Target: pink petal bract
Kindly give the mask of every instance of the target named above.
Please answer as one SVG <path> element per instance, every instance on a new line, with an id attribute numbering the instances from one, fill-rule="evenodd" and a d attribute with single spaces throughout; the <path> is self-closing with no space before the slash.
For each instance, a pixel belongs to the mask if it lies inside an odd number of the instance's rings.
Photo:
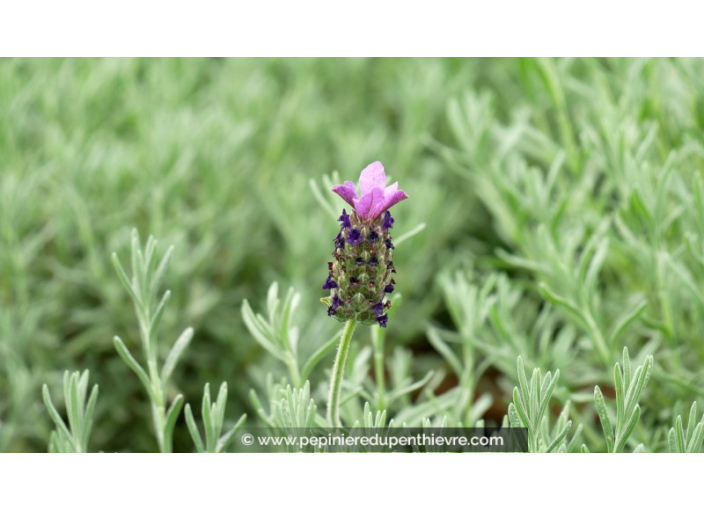
<path id="1" fill-rule="evenodd" d="M 385 193 L 384 200 L 384 204 L 383 208 L 379 211 L 378 215 L 379 215 L 390 208 L 397 203 L 409 197 L 403 190 L 393 191 L 390 195 Z"/>
<path id="2" fill-rule="evenodd" d="M 364 220 L 376 218 L 382 211 L 384 203 L 384 195 L 382 189 L 378 188 L 373 188 L 370 192 L 365 194 L 360 198 L 355 200 L 354 206 L 357 214 Z"/>
<path id="3" fill-rule="evenodd" d="M 377 161 L 367 166 L 361 173 L 359 181 L 361 193 L 362 197 L 373 190 L 373 189 L 378 188 L 383 190 L 386 184 L 386 177 L 383 165 L 378 161 Z"/>
<path id="4" fill-rule="evenodd" d="M 377 161 L 367 166 L 361 173 L 359 181 L 361 196 L 358 196 L 355 184 L 348 180 L 342 185 L 336 185 L 331 189 L 355 209 L 356 213 L 364 220 L 372 220 L 378 217 L 392 206 L 409 196 L 402 190 L 398 190 L 398 181 L 386 188 L 386 177 L 383 165 Z"/>
<path id="5" fill-rule="evenodd" d="M 344 185 L 337 185 L 332 188 L 332 190 L 344 199 L 347 203 L 353 207 L 356 207 L 354 202 L 357 198 L 356 188 L 354 183 L 350 181 L 345 181 Z"/>

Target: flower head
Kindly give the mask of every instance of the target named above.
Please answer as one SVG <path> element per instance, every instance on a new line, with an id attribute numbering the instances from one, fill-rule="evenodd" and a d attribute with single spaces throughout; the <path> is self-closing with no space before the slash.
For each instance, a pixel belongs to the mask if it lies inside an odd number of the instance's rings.
<path id="1" fill-rule="evenodd" d="M 361 173 L 359 180 L 361 196 L 357 196 L 357 189 L 353 182 L 347 181 L 342 185 L 336 185 L 331 189 L 352 206 L 359 217 L 363 220 L 374 220 L 394 205 L 408 197 L 404 190 L 398 190 L 398 182 L 386 187 L 387 178 L 382 164 L 377 161 L 367 166 Z"/>
<path id="2" fill-rule="evenodd" d="M 388 316 L 386 311 L 391 305 L 390 301 L 385 299 L 385 295 L 393 292 L 395 283 L 392 274 L 396 272 L 392 260 L 394 246 L 389 232 L 394 222 L 388 209 L 400 201 L 408 198 L 405 192 L 398 190 L 398 182 L 386 187 L 386 177 L 382 164 L 376 161 L 363 170 L 360 177 L 361 198 L 357 194 L 355 184 L 347 180 L 344 185 L 335 186 L 333 190 L 355 208 L 348 214 L 344 208 L 338 220 L 341 224 L 340 231 L 335 239 L 334 261 L 328 263 L 328 277 L 322 288 L 330 291 L 330 296 L 321 300 L 328 308 L 328 315 L 342 322 L 355 320 L 367 325 L 387 326 Z"/>

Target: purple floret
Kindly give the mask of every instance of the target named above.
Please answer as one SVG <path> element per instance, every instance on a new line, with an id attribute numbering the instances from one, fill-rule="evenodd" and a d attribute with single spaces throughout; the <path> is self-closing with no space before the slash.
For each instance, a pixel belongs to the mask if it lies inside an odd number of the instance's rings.
<path id="1" fill-rule="evenodd" d="M 351 228 L 351 224 L 350 222 L 349 215 L 347 214 L 345 209 L 344 208 L 342 214 L 338 219 L 338 221 L 340 221 L 343 228 Z"/>
<path id="2" fill-rule="evenodd" d="M 382 228 L 385 230 L 391 229 L 394 223 L 394 220 L 391 215 L 389 211 L 384 212 L 384 218 Z"/>
<path id="3" fill-rule="evenodd" d="M 346 239 L 347 243 L 348 243 L 353 246 L 355 246 L 362 242 L 362 238 L 361 233 L 359 230 L 355 229 L 351 229 Z"/>

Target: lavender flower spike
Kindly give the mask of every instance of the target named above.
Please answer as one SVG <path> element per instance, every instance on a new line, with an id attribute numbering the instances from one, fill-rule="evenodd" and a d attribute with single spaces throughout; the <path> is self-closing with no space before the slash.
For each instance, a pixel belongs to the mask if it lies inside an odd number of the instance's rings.
<path id="1" fill-rule="evenodd" d="M 391 305 L 390 301 L 385 299 L 385 295 L 393 292 L 395 282 L 392 276 L 395 270 L 392 260 L 394 248 L 389 231 L 394 221 L 388 209 L 408 197 L 404 191 L 398 189 L 398 182 L 386 187 L 386 177 L 382 164 L 376 161 L 364 169 L 360 177 L 361 199 L 357 194 L 355 184 L 347 180 L 344 185 L 335 186 L 333 190 L 355 208 L 348 215 L 344 209 L 339 219 L 341 223 L 340 231 L 335 240 L 334 261 L 328 264 L 329 276 L 322 289 L 330 290 L 330 296 L 321 300 L 328 308 L 328 314 L 341 322 L 355 321 L 367 325 L 377 324 L 381 327 L 386 327 L 388 318 L 386 311 Z"/>
<path id="2" fill-rule="evenodd" d="M 382 164 L 377 161 L 367 166 L 361 173 L 359 180 L 361 196 L 358 196 L 355 184 L 348 180 L 342 185 L 336 185 L 331 189 L 352 206 L 359 217 L 363 220 L 374 220 L 394 205 L 408 197 L 404 190 L 398 190 L 398 182 L 386 187 L 387 178 Z"/>

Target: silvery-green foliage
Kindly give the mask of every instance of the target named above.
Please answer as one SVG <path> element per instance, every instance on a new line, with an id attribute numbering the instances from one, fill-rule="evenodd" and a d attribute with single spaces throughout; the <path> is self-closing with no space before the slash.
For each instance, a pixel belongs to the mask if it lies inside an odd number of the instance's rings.
<path id="1" fill-rule="evenodd" d="M 443 432 L 435 433 L 436 430 L 441 430 L 446 428 L 448 424 L 447 418 L 445 417 L 437 424 L 433 424 L 430 419 L 426 418 L 422 420 L 422 428 L 426 435 L 430 435 L 434 434 L 437 438 L 438 434 L 443 437 L 447 437 L 450 435 Z M 442 446 L 431 444 L 422 445 L 422 449 L 417 445 L 412 445 L 412 451 L 417 452 L 422 451 L 426 453 L 442 453 L 447 450 Z M 484 425 L 477 422 L 476 427 L 481 427 Z M 468 449 L 468 451 L 472 451 L 472 449 Z"/>
<path id="2" fill-rule="evenodd" d="M 508 408 L 508 414 L 512 426 L 528 428 L 528 451 L 533 453 L 540 452 L 548 453 L 567 450 L 566 437 L 572 425 L 572 421 L 567 419 L 567 413 L 561 414 L 554 427 L 550 428 L 549 423 L 549 403 L 556 385 L 559 379 L 560 371 L 556 370 L 554 375 L 548 371 L 543 377 L 539 368 L 534 368 L 530 381 L 526 377 L 522 359 L 518 357 L 517 368 L 519 383 L 518 387 L 514 388 L 513 401 Z"/>
<path id="3" fill-rule="evenodd" d="M 695 401 L 691 407 L 687 424 L 687 429 L 684 430 L 682 416 L 678 415 L 676 419 L 675 426 L 668 431 L 668 447 L 670 453 L 699 453 L 704 439 L 704 416 L 697 424 L 697 404 Z"/>
<path id="4" fill-rule="evenodd" d="M 259 403 L 256 393 L 252 391 L 251 395 L 260 417 L 273 433 L 291 437 L 305 436 L 307 432 L 314 427 L 321 427 L 327 424 L 324 418 L 318 414 L 316 404 L 311 395 L 309 380 L 305 382 L 301 388 L 292 388 L 289 383 L 284 389 L 283 384 L 273 384 L 269 385 L 270 409 L 268 416 Z M 299 451 L 296 446 L 286 444 L 286 451 L 290 452 Z M 305 451 L 316 451 L 316 447 L 308 447 Z"/>
<path id="5" fill-rule="evenodd" d="M 420 396 L 415 400 L 419 404 L 432 393 L 430 386 L 435 372 L 429 371 L 422 378 L 415 380 L 412 373 L 410 353 L 399 346 L 395 348 L 392 356 L 387 358 L 384 345 L 385 331 L 374 328 L 358 328 L 350 354 L 350 360 L 347 364 L 340 407 L 343 421 L 348 426 L 365 419 L 364 405 L 375 404 L 375 411 L 397 410 L 402 413 L 415 407 L 410 395 L 420 390 Z M 252 335 L 265 350 L 286 367 L 286 378 L 277 379 L 271 371 L 265 376 L 264 391 L 267 397 L 267 405 L 263 404 L 256 389 L 250 390 L 250 400 L 259 419 L 268 426 L 280 426 L 276 419 L 281 403 L 280 396 L 289 384 L 295 389 L 299 389 L 301 381 L 308 383 L 310 393 L 325 398 L 326 387 L 324 382 L 311 386 L 309 379 L 301 380 L 302 375 L 309 377 L 320 369 L 321 361 L 330 360 L 332 352 L 339 341 L 340 331 L 325 341 L 302 364 L 296 352 L 298 331 L 294 325 L 298 322 L 296 306 L 301 296 L 291 288 L 283 302 L 278 296 L 278 286 L 275 282 L 270 286 L 266 303 L 266 314 L 256 313 L 246 300 L 242 307 L 242 316 Z M 438 408 L 435 403 L 431 403 L 414 416 L 407 416 L 407 421 L 417 426 L 424 417 L 437 414 Z M 389 372 L 388 384 L 385 377 L 374 377 L 370 376 L 372 365 L 377 375 Z M 393 314 L 401 299 L 400 293 L 393 297 L 394 306 L 389 313 Z M 299 386 L 293 383 L 299 380 Z"/>
<path id="6" fill-rule="evenodd" d="M 84 373 L 65 371 L 63 381 L 64 401 L 68 422 L 68 426 L 53 404 L 48 386 L 44 384 L 42 392 L 45 405 L 56 428 L 50 435 L 49 444 L 49 451 L 53 453 L 88 453 L 88 444 L 93 424 L 93 417 L 98 396 L 98 386 L 94 385 L 88 397 L 88 389 L 89 371 L 85 369 Z"/>
<path id="7" fill-rule="evenodd" d="M 250 333 L 259 344 L 276 359 L 284 363 L 287 368 L 289 377 L 294 387 L 298 389 L 321 360 L 333 350 L 338 340 L 339 333 L 335 334 L 310 355 L 308 359 L 302 364 L 299 359 L 298 349 L 299 329 L 291 324 L 302 296 L 291 287 L 282 302 L 278 294 L 278 285 L 275 281 L 268 289 L 266 304 L 267 311 L 266 316 L 254 312 L 249 302 L 245 299 L 242 305 L 242 317 Z"/>
<path id="8" fill-rule="evenodd" d="M 614 368 L 614 373 L 616 400 L 616 419 L 615 424 L 609 415 L 601 389 L 596 385 L 594 392 L 594 400 L 606 441 L 607 452 L 622 453 L 640 418 L 641 410 L 638 403 L 650 378 L 653 366 L 653 356 L 646 356 L 643 366 L 638 366 L 632 375 L 628 348 L 623 349 L 623 367 L 617 362 Z M 642 445 L 636 447 L 643 449 Z"/>
<path id="9" fill-rule="evenodd" d="M 140 246 L 139 237 L 135 229 L 132 234 L 131 255 L 131 280 L 127 275 L 116 254 L 113 254 L 113 264 L 119 277 L 133 302 L 139 325 L 140 341 L 146 369 L 135 358 L 120 337 L 114 336 L 114 345 L 119 355 L 140 379 L 150 399 L 153 424 L 160 451 L 171 452 L 173 431 L 184 402 L 184 397 L 180 393 L 174 397 L 168 407 L 167 384 L 179 359 L 193 337 L 193 329 L 187 328 L 174 343 L 160 368 L 160 356 L 158 340 L 159 324 L 171 294 L 168 290 L 158 300 L 159 286 L 166 270 L 173 248 L 169 248 L 160 260 L 157 256 L 157 242 L 152 236 L 148 239 L 144 249 Z"/>
<path id="10" fill-rule="evenodd" d="M 186 421 L 189 431 L 199 453 L 220 453 L 226 451 L 229 445 L 246 420 L 246 414 L 242 415 L 238 421 L 223 435 L 222 431 L 224 425 L 227 394 L 227 383 L 223 382 L 219 390 L 215 402 L 211 401 L 210 389 L 209 384 L 205 384 L 201 412 L 202 422 L 205 435 L 205 441 L 203 441 L 189 403 L 185 407 L 185 413 Z"/>
<path id="11" fill-rule="evenodd" d="M 389 429 L 395 425 L 392 419 L 387 426 L 386 411 L 377 411 L 375 414 L 371 409 L 371 407 L 367 401 L 364 406 L 362 421 L 356 420 L 351 431 L 351 435 L 359 434 L 368 437 L 375 435 L 380 438 L 380 443 L 384 443 L 384 438 L 389 436 Z M 354 446 L 348 449 L 348 451 L 361 452 L 382 452 L 389 449 L 383 445 L 378 445 Z"/>
<path id="12" fill-rule="evenodd" d="M 274 419 L 274 424 L 278 427 L 285 429 L 309 429 L 315 425 L 318 417 L 315 401 L 311 397 L 310 388 L 310 384 L 307 380 L 301 389 L 292 388 L 289 384 L 285 389 L 281 390 L 280 399 L 276 408 Z"/>

